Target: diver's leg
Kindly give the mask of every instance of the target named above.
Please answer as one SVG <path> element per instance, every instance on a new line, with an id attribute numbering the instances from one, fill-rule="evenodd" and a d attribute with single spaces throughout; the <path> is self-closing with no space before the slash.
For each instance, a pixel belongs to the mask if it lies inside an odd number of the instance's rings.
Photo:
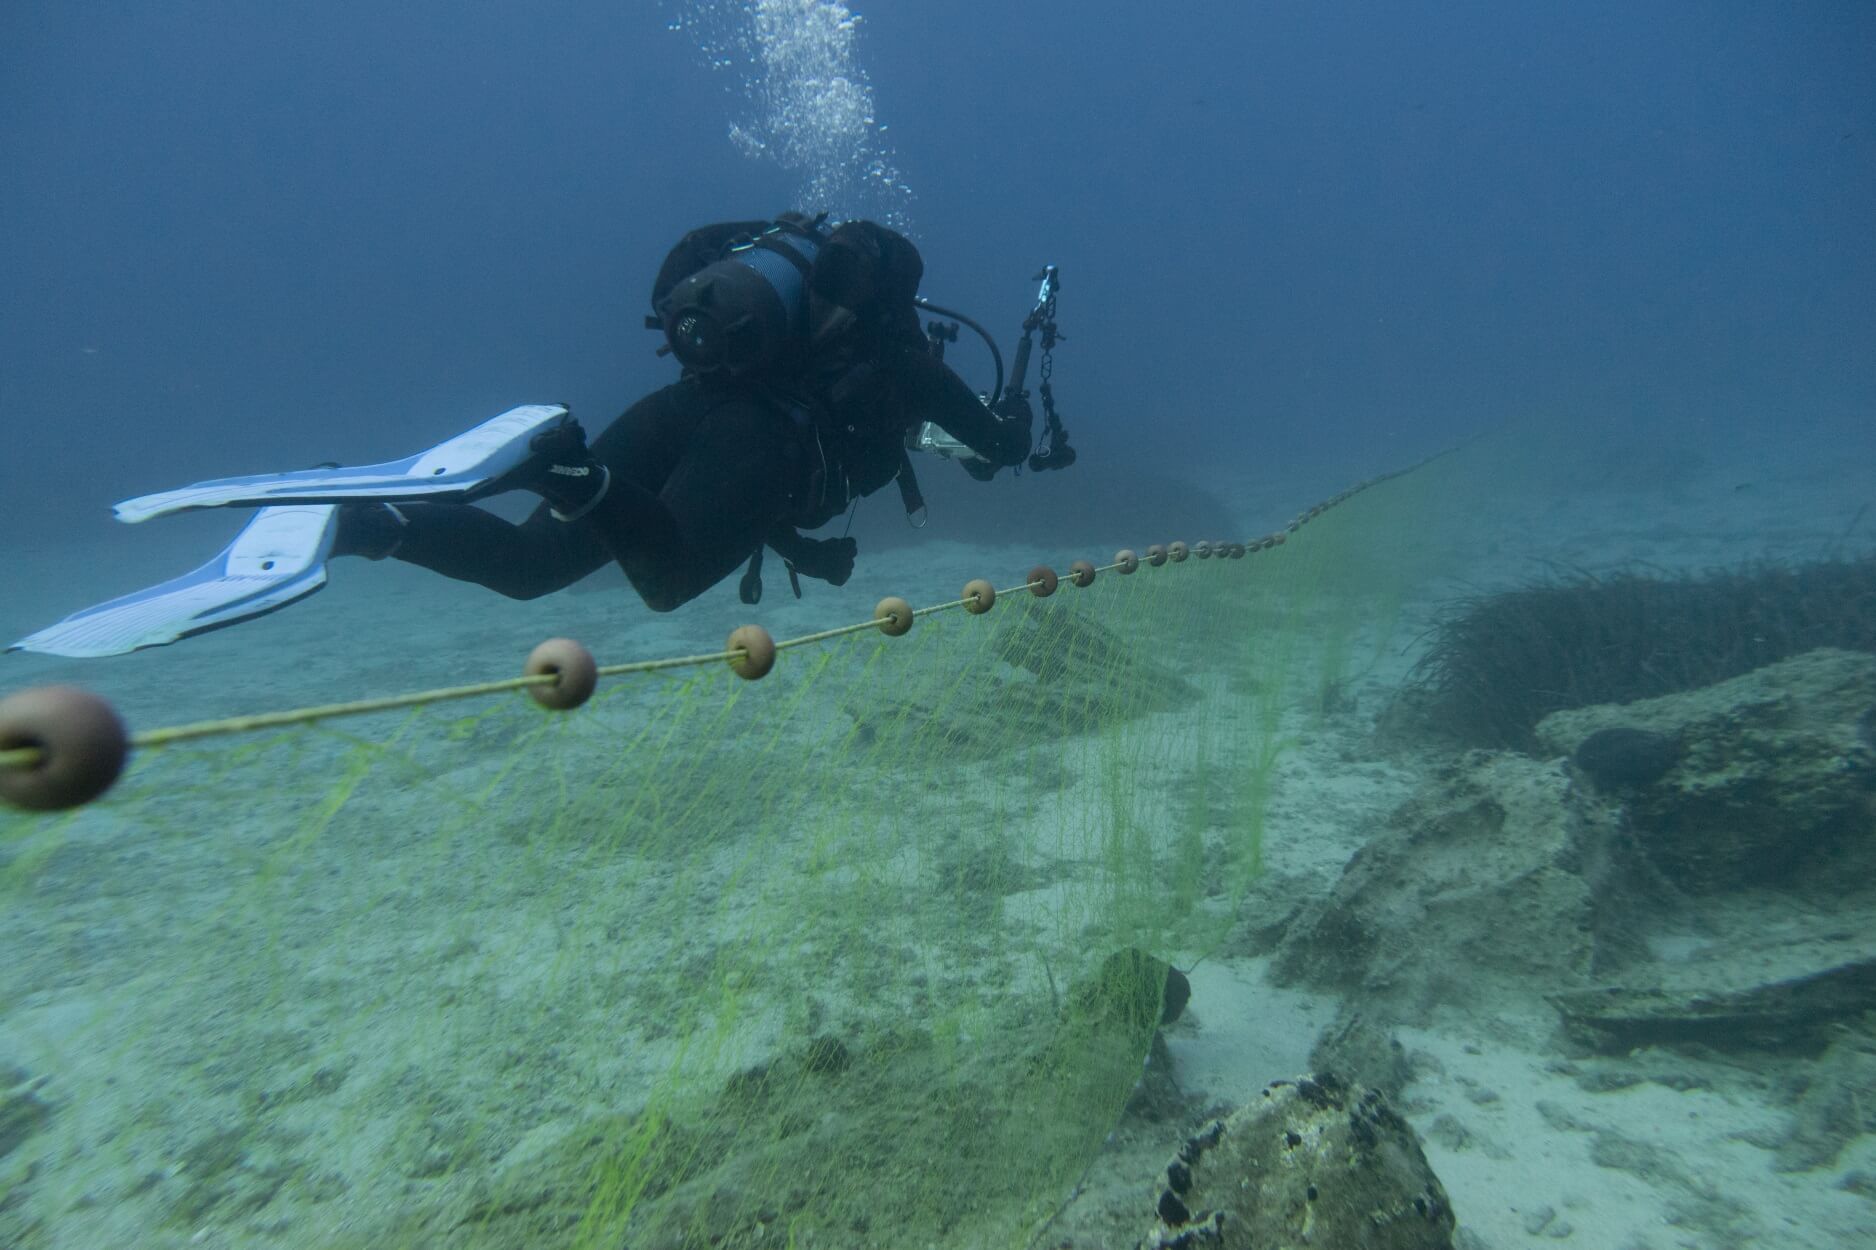
<path id="1" fill-rule="evenodd" d="M 411 503 L 354 504 L 343 507 L 333 555 L 359 555 L 375 560 L 393 557 L 457 579 L 477 583 L 513 598 L 530 599 L 567 587 L 615 559 L 598 531 L 582 517 L 563 521 L 552 506 L 569 500 L 548 500 L 518 527 L 476 507 Z M 679 384 L 660 389 L 637 402 L 595 439 L 591 459 L 620 481 L 655 491 L 669 476 L 709 405 L 695 385 Z"/>
<path id="2" fill-rule="evenodd" d="M 533 599 L 564 589 L 608 564 L 613 557 L 597 535 L 582 525 L 564 523 L 549 516 L 549 506 L 543 502 L 524 524 L 515 525 L 479 507 L 458 505 L 398 504 L 393 517 L 375 516 L 356 521 L 349 513 L 342 521 L 334 555 L 357 554 L 377 558 L 390 556 L 458 580 L 477 583 L 513 599 Z"/>
<path id="3" fill-rule="evenodd" d="M 721 580 L 752 553 L 785 509 L 799 470 L 800 449 L 786 416 L 754 396 L 681 382 L 644 397 L 594 440 L 591 455 L 610 475 L 606 491 L 573 521 L 564 521 L 545 503 L 520 527 L 475 507 L 400 503 L 366 517 L 348 508 L 334 554 L 387 555 L 521 599 L 562 589 L 615 559 L 650 608 L 669 612 Z"/>
<path id="4" fill-rule="evenodd" d="M 648 398 L 636 421 L 622 420 L 595 440 L 594 454 L 613 471 L 611 490 L 583 520 L 609 549 L 645 602 L 655 611 L 670 611 L 716 584 L 748 558 L 786 508 L 800 472 L 800 447 L 787 415 L 751 395 L 682 384 Z"/>

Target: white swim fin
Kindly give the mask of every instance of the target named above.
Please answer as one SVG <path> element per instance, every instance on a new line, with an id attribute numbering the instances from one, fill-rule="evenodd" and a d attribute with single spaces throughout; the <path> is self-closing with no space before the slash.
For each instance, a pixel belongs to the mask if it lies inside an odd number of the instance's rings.
<path id="1" fill-rule="evenodd" d="M 562 405 L 526 405 L 515 408 L 419 454 L 401 460 L 373 465 L 315 469 L 213 480 L 119 502 L 113 509 L 118 520 L 134 523 L 185 510 L 225 506 L 260 506 L 285 503 L 331 504 L 352 501 L 408 501 L 467 502 L 490 493 L 505 476 L 527 464 L 534 454 L 529 444 L 535 435 L 567 418 L 568 410 Z"/>
<path id="2" fill-rule="evenodd" d="M 338 527 L 338 508 L 331 505 L 288 505 L 263 508 L 216 558 L 183 576 L 76 613 L 5 648 L 70 657 L 101 657 L 162 645 L 278 610 L 315 592 L 327 582 L 326 568 Z"/>

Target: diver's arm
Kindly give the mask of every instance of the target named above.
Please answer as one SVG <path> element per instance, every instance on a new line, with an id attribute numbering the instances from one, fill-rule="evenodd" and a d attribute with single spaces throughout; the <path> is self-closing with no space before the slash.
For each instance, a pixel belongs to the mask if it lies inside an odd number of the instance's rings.
<path id="1" fill-rule="evenodd" d="M 924 352 L 906 349 L 894 366 L 905 386 L 904 393 L 911 413 L 918 421 L 931 421 L 995 467 L 1019 465 L 1032 449 L 1032 419 L 1026 401 L 1005 405 L 1005 414 L 994 413 L 962 380 L 940 360 Z"/>

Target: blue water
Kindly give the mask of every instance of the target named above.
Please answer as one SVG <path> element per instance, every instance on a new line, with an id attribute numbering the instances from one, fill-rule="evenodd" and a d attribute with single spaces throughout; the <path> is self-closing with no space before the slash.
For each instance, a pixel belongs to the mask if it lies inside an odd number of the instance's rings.
<path id="1" fill-rule="evenodd" d="M 1389 466 L 1501 420 L 1537 418 L 1595 440 L 1718 451 L 1811 445 L 1867 455 L 1876 370 L 1876 13 L 1865 4 L 1185 4 L 864 5 L 850 52 L 875 124 L 860 144 L 898 175 L 892 186 L 849 177 L 834 213 L 901 219 L 927 258 L 926 290 L 1012 335 L 1045 261 L 1064 273 L 1058 393 L 1086 464 L 1335 466 L 1328 481 Z M 703 46 L 749 26 L 746 4 L 252 4 L 17 0 L 0 11 L 0 232 L 0 514 L 11 540 L 142 541 L 108 521 L 110 500 L 204 476 L 403 454 L 520 401 L 564 401 L 597 426 L 673 373 L 641 325 L 650 279 L 667 245 L 692 224 L 779 211 L 840 149 L 781 162 L 730 136 L 760 125 L 764 74 L 737 53 L 713 70 Z M 798 30 L 827 5 L 766 6 Z"/>

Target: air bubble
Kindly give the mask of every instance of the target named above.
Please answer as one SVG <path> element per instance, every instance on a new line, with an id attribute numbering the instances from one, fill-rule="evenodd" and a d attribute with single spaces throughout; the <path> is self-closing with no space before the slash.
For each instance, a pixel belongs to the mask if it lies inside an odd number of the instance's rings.
<path id="1" fill-rule="evenodd" d="M 727 130 L 732 144 L 745 158 L 770 160 L 798 177 L 795 205 L 808 210 L 828 209 L 838 219 L 868 217 L 901 229 L 907 228 L 911 194 L 882 138 L 888 127 L 877 119 L 871 85 L 857 59 L 854 41 L 862 18 L 837 0 L 696 0 L 669 24 L 672 31 L 687 31 L 711 70 L 737 68 L 742 80 L 734 89 L 736 116 Z"/>

